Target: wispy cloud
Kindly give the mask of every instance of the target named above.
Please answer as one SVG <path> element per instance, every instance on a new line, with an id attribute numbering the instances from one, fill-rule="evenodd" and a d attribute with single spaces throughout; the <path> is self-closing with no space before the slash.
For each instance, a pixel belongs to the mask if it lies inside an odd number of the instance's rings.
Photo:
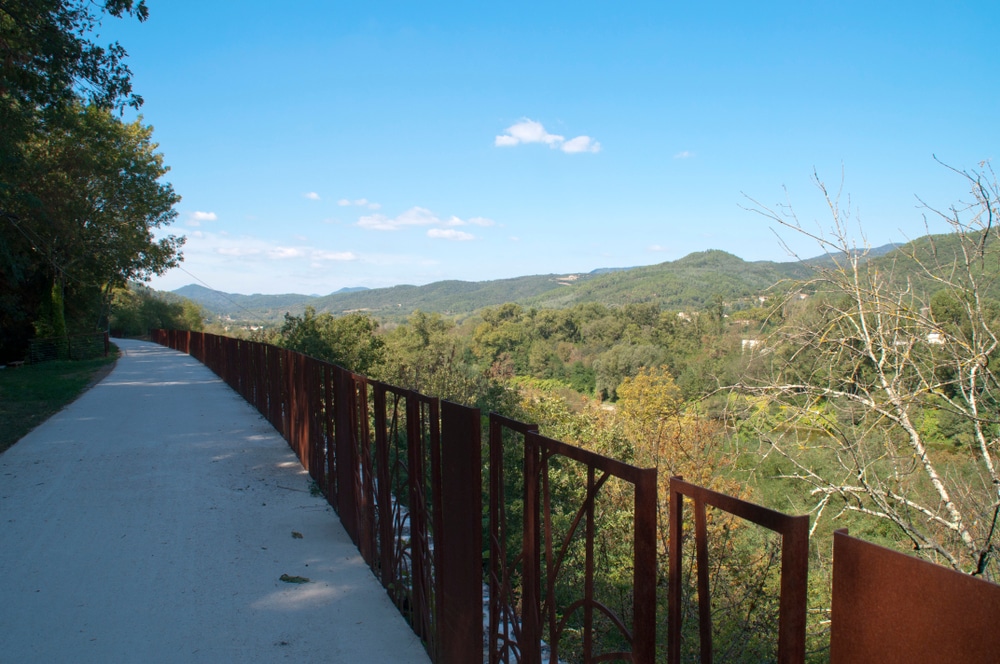
<path id="1" fill-rule="evenodd" d="M 354 261 L 360 258 L 357 254 L 351 251 L 337 251 L 311 246 L 304 238 L 295 238 L 303 244 L 289 245 L 273 243 L 263 239 L 251 236 L 232 237 L 224 233 L 208 233 L 197 231 L 191 234 L 198 242 L 185 247 L 187 251 L 227 258 L 234 258 L 252 262 L 283 261 L 309 261 L 313 263 L 335 261 Z"/>
<path id="2" fill-rule="evenodd" d="M 595 153 L 600 151 L 600 144 L 588 136 L 580 136 L 565 142 L 560 148 L 567 153 L 573 153 L 590 152 Z"/>
<path id="3" fill-rule="evenodd" d="M 442 219 L 426 208 L 414 207 L 393 218 L 379 213 L 361 217 L 357 223 L 359 227 L 371 230 L 388 231 L 395 231 L 410 227 L 433 227 L 427 232 L 428 237 L 443 239 L 471 240 L 475 237 L 470 233 L 452 230 L 456 227 L 473 225 L 474 226 L 486 227 L 496 225 L 493 220 L 482 217 L 473 217 L 465 220 L 454 215 L 446 219 Z"/>
<path id="4" fill-rule="evenodd" d="M 311 200 L 317 200 L 317 201 L 321 199 L 320 195 L 316 192 L 308 192 L 304 194 L 303 193 L 303 197 L 308 199 Z"/>
<path id="5" fill-rule="evenodd" d="M 652 252 L 663 252 L 668 251 L 668 248 L 662 246 L 657 244 L 648 246 L 648 250 Z"/>
<path id="6" fill-rule="evenodd" d="M 216 221 L 218 218 L 217 214 L 213 212 L 195 211 L 188 215 L 187 225 L 193 227 L 198 227 L 204 222 Z"/>
<path id="7" fill-rule="evenodd" d="M 686 159 L 694 157 L 696 153 L 686 150 L 679 152 L 674 155 L 674 159 Z"/>
<path id="8" fill-rule="evenodd" d="M 432 228 L 427 231 L 427 236 L 433 238 L 444 239 L 458 241 L 469 241 L 474 239 L 473 235 L 466 232 L 453 229 Z"/>
<path id="9" fill-rule="evenodd" d="M 526 118 L 521 121 L 507 128 L 503 134 L 495 137 L 495 147 L 513 147 L 521 144 L 542 143 L 561 150 L 566 153 L 599 152 L 601 148 L 600 143 L 587 136 L 579 136 L 568 140 L 563 136 L 556 134 L 549 133 L 540 122 Z"/>
<path id="10" fill-rule="evenodd" d="M 324 251 L 314 250 L 311 256 L 312 260 L 317 261 L 338 261 L 342 262 L 347 261 L 355 261 L 359 259 L 359 256 L 355 253 L 350 251 L 338 252 Z"/>
<path id="11" fill-rule="evenodd" d="M 377 210 L 381 208 L 381 204 L 370 201 L 366 198 L 362 198 L 353 200 L 343 198 L 337 201 L 338 206 L 346 207 L 351 206 L 364 207 L 373 210 Z"/>

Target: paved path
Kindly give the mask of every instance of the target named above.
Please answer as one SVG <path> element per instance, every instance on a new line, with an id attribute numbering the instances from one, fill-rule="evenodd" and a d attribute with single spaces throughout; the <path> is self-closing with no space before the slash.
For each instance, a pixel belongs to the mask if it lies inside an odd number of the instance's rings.
<path id="1" fill-rule="evenodd" d="M 429 662 L 425 652 L 360 557 L 335 515 L 322 498 L 309 495 L 309 479 L 284 441 L 256 411 L 195 359 L 153 344 L 121 340 L 123 355 L 111 375 L 0 456 L 0 663 L 79 662 Z M 311 582 L 295 586 L 278 580 L 282 573 L 310 578 Z"/>

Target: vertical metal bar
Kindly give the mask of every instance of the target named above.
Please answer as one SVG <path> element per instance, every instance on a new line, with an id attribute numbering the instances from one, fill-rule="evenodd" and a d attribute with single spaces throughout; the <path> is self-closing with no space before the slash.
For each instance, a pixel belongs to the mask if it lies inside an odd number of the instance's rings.
<path id="1" fill-rule="evenodd" d="M 483 627 L 482 614 L 482 478 L 480 410 L 442 401 L 441 406 L 441 475 L 443 480 L 439 485 L 441 511 L 441 532 L 435 532 L 435 550 L 440 552 L 437 574 L 441 579 L 441 612 L 437 620 L 441 657 L 443 664 L 463 664 L 482 660 Z"/>
<path id="2" fill-rule="evenodd" d="M 698 598 L 699 604 L 699 629 L 701 645 L 701 655 L 703 664 L 712 664 L 713 655 L 712 632 L 711 604 L 709 580 L 709 569 L 707 543 L 707 528 L 705 506 L 701 499 L 695 498 L 693 502 L 695 517 Z"/>
<path id="3" fill-rule="evenodd" d="M 783 536 L 782 551 L 781 585 L 779 607 L 779 628 L 778 661 L 784 664 L 797 664 L 805 661 L 805 642 L 807 603 L 809 527 L 809 516 L 788 517 L 789 525 Z"/>
<path id="4" fill-rule="evenodd" d="M 585 574 L 584 603 L 583 607 L 584 615 L 583 653 L 585 661 L 590 661 L 593 657 L 593 618 L 594 584 L 594 506 L 596 501 L 592 499 L 586 501 L 585 532 Z M 593 496 L 595 488 L 595 468 L 588 464 L 587 471 L 587 496 Z"/>
<path id="5" fill-rule="evenodd" d="M 413 627 L 418 636 L 428 640 L 431 636 L 428 632 L 430 606 L 428 594 L 429 589 L 425 585 L 427 561 L 425 555 L 427 541 L 426 514 L 426 503 L 423 490 L 424 484 L 424 464 L 423 439 L 420 420 L 420 404 L 414 393 L 409 393 L 406 398 L 409 481 L 409 519 L 411 535 L 411 609 L 413 613 Z"/>
<path id="6" fill-rule="evenodd" d="M 354 476 L 356 465 L 354 450 L 354 434 L 351 428 L 352 411 L 356 397 L 350 373 L 339 367 L 334 367 L 334 382 L 336 393 L 335 432 L 335 446 L 337 462 L 337 483 L 336 508 L 345 529 L 354 542 L 358 543 L 358 530 L 357 509 L 354 493 Z"/>
<path id="7" fill-rule="evenodd" d="M 525 436 L 524 469 L 523 585 L 522 590 L 522 635 L 521 652 L 523 664 L 541 664 L 540 642 L 541 638 L 541 620 L 540 610 L 541 602 L 539 528 L 538 518 L 539 510 L 539 476 L 538 449 L 531 434 Z"/>
<path id="8" fill-rule="evenodd" d="M 677 489 L 672 478 L 670 484 L 669 513 L 669 555 L 668 594 L 668 664 L 681 664 L 681 609 L 682 595 L 681 562 L 683 519 L 683 496 Z"/>
<path id="9" fill-rule="evenodd" d="M 489 664 L 499 664 L 500 660 L 497 646 L 498 634 L 500 626 L 500 610 L 503 592 L 502 581 L 505 576 L 506 552 L 506 524 L 502 507 L 504 503 L 503 433 L 500 421 L 491 413 L 489 423 L 489 534 L 488 585 L 489 589 L 488 660 Z"/>
<path id="10" fill-rule="evenodd" d="M 359 537 L 358 546 L 363 558 L 370 567 L 375 568 L 375 549 L 376 541 L 374 509 L 375 505 L 373 467 L 371 455 L 367 391 L 365 382 L 355 379 L 353 383 L 353 389 L 356 396 L 356 408 L 353 412 L 355 419 L 351 426 L 356 435 L 355 453 L 360 475 L 356 478 Z"/>
<path id="11" fill-rule="evenodd" d="M 448 544 L 444 519 L 443 492 L 445 481 L 442 464 L 442 449 L 439 400 L 429 398 L 425 403 L 428 419 L 426 420 L 429 436 L 428 443 L 430 455 L 430 483 L 425 486 L 430 495 L 431 517 L 429 521 L 430 533 L 430 540 L 434 545 L 431 551 L 431 580 L 433 587 L 433 611 L 431 615 L 431 626 L 434 636 L 434 652 L 439 660 L 443 657 L 441 636 L 452 636 L 441 631 L 441 620 L 444 610 L 444 583 L 452 571 L 443 564 L 443 556 Z M 438 536 L 446 538 L 443 544 L 438 542 Z M 481 584 L 479 610 L 481 611 Z M 448 477 L 449 483 L 457 478 Z M 422 405 L 421 413 L 425 412 Z"/>
<path id="12" fill-rule="evenodd" d="M 634 491 L 634 526 L 633 609 L 633 662 L 653 662 L 655 658 L 656 642 L 656 617 L 657 557 L 656 547 L 657 509 L 657 472 L 654 468 L 639 471 Z"/>
<path id="13" fill-rule="evenodd" d="M 393 576 L 394 572 L 393 557 L 394 546 L 393 527 L 392 478 L 391 456 L 389 446 L 386 389 L 385 385 L 374 384 L 375 458 L 378 497 L 377 502 L 379 534 L 379 577 L 383 585 L 387 587 L 394 582 Z"/>
<path id="14" fill-rule="evenodd" d="M 324 362 L 323 369 L 324 391 L 325 436 L 326 452 L 326 478 L 323 486 L 323 490 L 328 502 L 335 507 L 336 467 L 336 461 L 334 427 L 334 399 L 332 373 L 333 369 L 332 365 Z"/>

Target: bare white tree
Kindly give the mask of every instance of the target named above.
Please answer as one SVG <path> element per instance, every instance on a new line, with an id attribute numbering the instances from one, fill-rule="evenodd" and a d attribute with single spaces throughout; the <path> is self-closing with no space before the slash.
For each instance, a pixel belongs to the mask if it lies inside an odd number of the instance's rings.
<path id="1" fill-rule="evenodd" d="M 829 507 L 862 513 L 894 523 L 920 553 L 965 572 L 1000 580 L 1000 558 L 997 546 L 1000 511 L 1000 384 L 1000 280 L 1000 187 L 988 162 L 969 172 L 946 167 L 969 184 L 972 200 L 942 211 L 923 204 L 926 212 L 949 224 L 950 233 L 923 237 L 883 257 L 873 258 L 864 239 L 857 245 L 851 238 L 852 212 L 815 177 L 832 216 L 832 230 L 815 232 L 803 227 L 790 207 L 769 208 L 753 200 L 751 209 L 786 228 L 814 239 L 828 255 L 828 262 L 815 268 L 814 276 L 791 291 L 784 304 L 788 315 L 764 343 L 766 348 L 737 390 L 752 404 L 757 432 L 770 451 L 785 456 L 794 470 L 788 475 L 812 484 L 817 521 Z"/>

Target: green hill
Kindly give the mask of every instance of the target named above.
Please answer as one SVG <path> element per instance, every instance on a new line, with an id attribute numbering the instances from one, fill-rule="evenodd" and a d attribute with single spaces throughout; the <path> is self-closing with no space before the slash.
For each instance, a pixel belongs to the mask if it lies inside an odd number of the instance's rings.
<path id="1" fill-rule="evenodd" d="M 244 295 L 223 293 L 195 285 L 186 286 L 174 292 L 197 302 L 214 315 L 235 320 L 270 323 L 280 322 L 286 312 L 299 315 L 308 304 L 320 312 L 339 314 L 361 310 L 383 320 L 402 320 L 416 310 L 441 313 L 450 316 L 466 315 L 485 307 L 514 302 L 527 307 L 562 308 L 592 301 L 613 307 L 633 303 L 652 303 L 668 309 L 701 308 L 718 296 L 728 303 L 753 297 L 783 281 L 809 278 L 814 266 L 830 267 L 835 257 L 823 256 L 801 262 L 747 261 L 723 251 L 711 250 L 691 254 L 675 261 L 640 267 L 595 270 L 591 273 L 538 275 L 479 282 L 448 280 L 420 286 L 406 285 L 375 289 L 345 289 L 326 296 L 292 295 Z M 955 255 L 957 240 L 950 236 L 935 236 L 919 239 L 908 245 L 879 247 L 871 250 L 866 258 L 892 269 L 896 277 L 903 278 L 920 270 L 913 260 L 905 257 L 911 247 L 925 258 Z"/>

